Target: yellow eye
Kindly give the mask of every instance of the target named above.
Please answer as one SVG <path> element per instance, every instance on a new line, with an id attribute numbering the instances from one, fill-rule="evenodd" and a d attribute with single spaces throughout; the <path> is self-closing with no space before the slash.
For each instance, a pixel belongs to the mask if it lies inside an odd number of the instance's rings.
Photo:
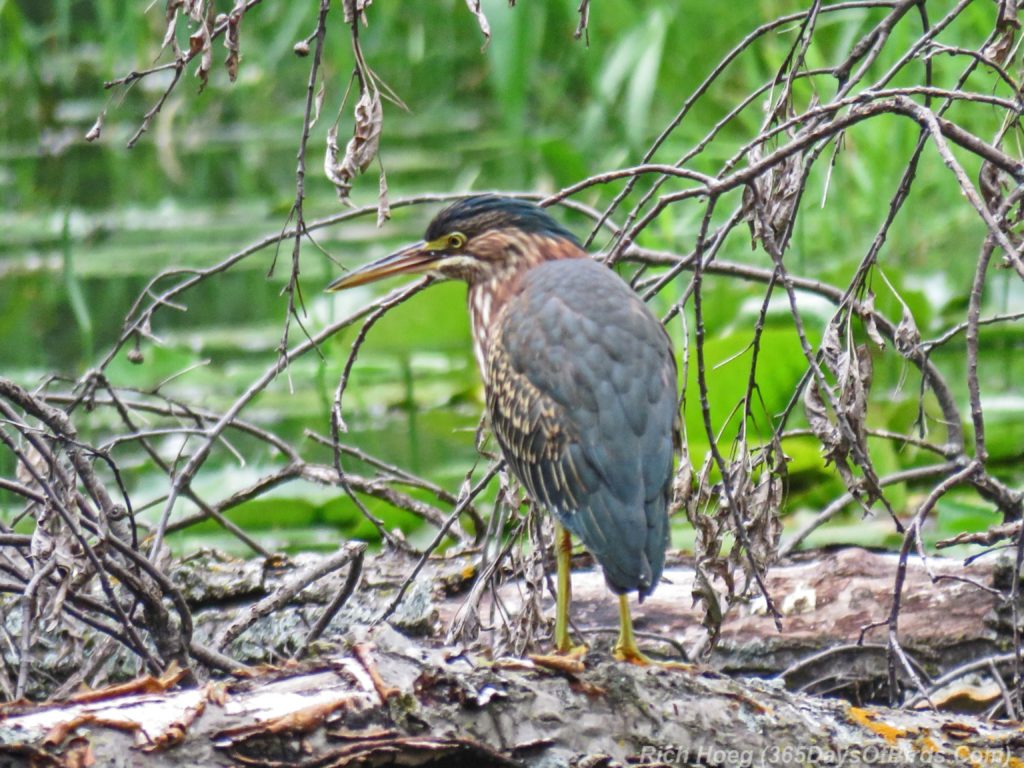
<path id="1" fill-rule="evenodd" d="M 447 236 L 446 242 L 449 249 L 456 250 L 461 249 L 466 245 L 467 239 L 465 235 L 460 232 L 454 232 Z"/>

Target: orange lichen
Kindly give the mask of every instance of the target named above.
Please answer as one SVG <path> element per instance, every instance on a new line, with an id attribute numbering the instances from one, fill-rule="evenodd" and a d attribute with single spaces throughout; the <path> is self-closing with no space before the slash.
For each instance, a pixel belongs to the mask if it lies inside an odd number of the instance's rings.
<path id="1" fill-rule="evenodd" d="M 888 744 L 895 744 L 898 739 L 907 737 L 908 734 L 906 729 L 894 727 L 877 721 L 875 713 L 865 709 L 851 706 L 848 710 L 851 719 L 863 727 L 882 737 Z"/>
<path id="2" fill-rule="evenodd" d="M 920 736 L 915 742 L 915 746 L 922 755 L 933 755 L 939 752 L 942 746 L 929 736 L 926 732 Z"/>

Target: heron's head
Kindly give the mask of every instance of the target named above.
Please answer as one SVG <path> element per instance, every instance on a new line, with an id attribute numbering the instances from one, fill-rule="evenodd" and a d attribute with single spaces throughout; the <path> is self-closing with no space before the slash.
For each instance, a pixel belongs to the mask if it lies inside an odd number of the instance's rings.
<path id="1" fill-rule="evenodd" d="M 489 194 L 465 198 L 443 209 L 430 223 L 423 240 L 344 275 L 330 284 L 327 290 L 336 291 L 400 274 L 426 273 L 448 278 L 460 279 L 469 283 L 496 282 L 544 261 L 565 258 L 576 258 L 585 255 L 577 238 L 542 209 L 528 201 Z"/>

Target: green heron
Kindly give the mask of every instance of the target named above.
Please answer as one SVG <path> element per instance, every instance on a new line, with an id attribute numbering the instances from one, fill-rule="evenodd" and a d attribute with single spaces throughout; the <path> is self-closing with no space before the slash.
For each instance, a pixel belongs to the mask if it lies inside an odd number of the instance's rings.
<path id="1" fill-rule="evenodd" d="M 422 273 L 467 281 L 474 347 L 485 387 L 490 423 L 508 466 L 534 500 L 555 514 L 557 574 L 555 644 L 562 654 L 572 649 L 568 628 L 570 532 L 576 535 L 602 566 L 608 587 L 620 597 L 620 632 L 614 656 L 641 664 L 647 661 L 636 645 L 627 595 L 636 590 L 640 602 L 653 591 L 661 576 L 670 533 L 667 512 L 678 428 L 677 369 L 669 336 L 642 300 L 614 271 L 588 257 L 577 238 L 537 206 L 524 201 L 491 194 L 462 199 L 441 211 L 428 226 L 425 239 L 333 281 L 327 290 L 341 290 L 397 274 Z"/>

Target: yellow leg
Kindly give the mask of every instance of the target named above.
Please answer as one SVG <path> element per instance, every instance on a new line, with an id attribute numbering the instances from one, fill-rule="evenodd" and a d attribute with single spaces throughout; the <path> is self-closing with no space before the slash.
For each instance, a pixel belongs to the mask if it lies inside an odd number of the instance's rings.
<path id="1" fill-rule="evenodd" d="M 618 660 L 641 665 L 647 665 L 653 662 L 639 650 L 636 642 L 627 595 L 619 595 L 620 633 L 613 652 L 614 657 Z"/>
<path id="2" fill-rule="evenodd" d="M 670 669 L 686 671 L 691 671 L 693 666 L 686 663 L 670 661 L 654 661 L 641 652 L 636 642 L 627 595 L 619 595 L 620 631 L 618 640 L 613 651 L 613 655 L 615 659 L 643 666 L 655 665 Z"/>
<path id="3" fill-rule="evenodd" d="M 571 598 L 571 582 L 570 571 L 571 543 L 570 532 L 556 522 L 555 527 L 555 540 L 557 571 L 556 584 L 556 599 L 555 648 L 558 653 L 569 653 L 573 650 L 569 634 L 568 621 L 568 611 Z"/>
<path id="4" fill-rule="evenodd" d="M 553 655 L 531 654 L 530 658 L 541 666 L 570 674 L 578 674 L 584 672 L 583 659 L 588 648 L 584 645 L 573 647 L 569 633 L 568 610 L 571 597 L 570 561 L 571 555 L 571 540 L 569 532 L 556 522 L 555 527 L 555 543 L 557 568 L 556 585 L 556 597 L 555 650 Z"/>

